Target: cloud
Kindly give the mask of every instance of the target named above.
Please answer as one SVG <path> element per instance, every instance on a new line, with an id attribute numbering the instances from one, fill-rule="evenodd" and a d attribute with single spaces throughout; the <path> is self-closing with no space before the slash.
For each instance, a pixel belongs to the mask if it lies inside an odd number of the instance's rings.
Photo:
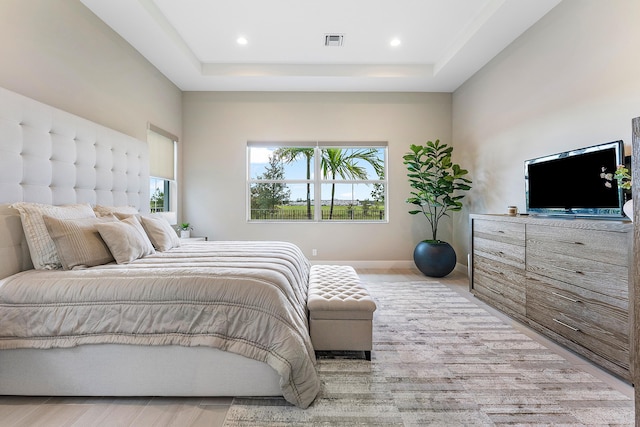
<path id="1" fill-rule="evenodd" d="M 264 163 L 264 164 L 269 163 L 269 157 L 273 155 L 274 150 L 270 148 L 264 147 L 252 147 L 250 152 L 252 157 L 250 159 L 252 164 L 259 163 L 259 164 Z"/>

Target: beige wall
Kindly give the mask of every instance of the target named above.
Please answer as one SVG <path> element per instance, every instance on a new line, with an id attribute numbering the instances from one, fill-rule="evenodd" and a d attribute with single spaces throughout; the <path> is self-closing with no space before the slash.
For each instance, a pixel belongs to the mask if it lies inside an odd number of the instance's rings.
<path id="1" fill-rule="evenodd" d="M 570 149 L 621 139 L 625 141 L 625 150 L 630 154 L 631 119 L 640 115 L 640 56 L 637 52 L 640 45 L 640 0 L 564 0 L 544 18 L 506 49 L 453 94 L 453 142 L 457 161 L 469 169 L 474 184 L 464 213 L 455 217 L 454 245 L 459 255 L 468 252 L 468 213 L 504 213 L 508 205 L 517 205 L 521 211 L 525 208 L 523 161 L 527 159 Z M 565 177 L 567 186 L 571 186 L 571 177 Z"/>
<path id="2" fill-rule="evenodd" d="M 150 122 L 178 136 L 182 134 L 182 119 L 181 91 L 160 73 L 143 57 L 77 0 L 0 0 L 0 86 L 146 141 L 146 124 Z"/>
<path id="3" fill-rule="evenodd" d="M 410 216 L 405 202 L 409 189 L 402 158 L 410 143 L 422 143 L 429 139 L 440 138 L 444 143 L 451 140 L 451 94 L 359 93 L 211 93 L 191 92 L 183 94 L 184 128 L 183 219 L 195 225 L 195 234 L 205 234 L 214 239 L 280 239 L 295 242 L 313 260 L 411 261 L 413 248 L 418 241 L 429 237 L 425 219 Z M 246 144 L 248 140 L 357 141 L 389 141 L 389 223 L 380 224 L 344 223 L 301 223 L 272 224 L 246 223 Z M 446 239 L 451 230 L 444 226 L 441 238 Z M 319 254 L 313 258 L 310 251 L 315 248 Z"/>

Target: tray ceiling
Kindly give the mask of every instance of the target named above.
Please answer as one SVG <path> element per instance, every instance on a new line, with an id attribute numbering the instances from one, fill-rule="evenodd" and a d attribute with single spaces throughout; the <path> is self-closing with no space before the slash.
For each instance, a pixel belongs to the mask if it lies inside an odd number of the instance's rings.
<path id="1" fill-rule="evenodd" d="M 162 73 L 184 91 L 391 91 L 452 92 L 556 5 L 561 0 L 397 0 L 392 2 L 377 0 L 226 0 L 80 0 L 95 14 L 144 56 Z M 343 35 L 341 45 L 325 46 L 326 35 Z M 244 38 L 244 44 L 237 43 L 239 38 Z"/>

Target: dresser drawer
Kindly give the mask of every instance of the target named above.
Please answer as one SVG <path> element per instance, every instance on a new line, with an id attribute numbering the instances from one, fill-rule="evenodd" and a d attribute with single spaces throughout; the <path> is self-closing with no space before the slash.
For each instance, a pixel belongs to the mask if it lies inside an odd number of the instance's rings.
<path id="1" fill-rule="evenodd" d="M 524 318 L 526 314 L 525 305 L 525 283 L 524 270 L 516 267 L 479 256 L 474 257 L 473 279 L 473 293 L 478 297 L 491 305 L 508 313 L 515 315 L 519 318 Z"/>
<path id="2" fill-rule="evenodd" d="M 628 299 L 628 267 L 610 264 L 603 262 L 552 251 L 540 246 L 527 246 L 526 255 L 526 271 L 559 280 L 600 294 L 610 295 L 617 298 Z"/>
<path id="3" fill-rule="evenodd" d="M 526 316 L 533 321 L 579 345 L 587 348 L 592 352 L 623 367 L 628 368 L 629 364 L 629 328 L 628 301 L 594 292 L 578 287 L 573 287 L 562 282 L 528 274 L 526 284 Z"/>
<path id="4" fill-rule="evenodd" d="M 473 242 L 473 256 L 481 257 L 499 262 L 524 270 L 525 266 L 525 250 L 524 246 L 518 246 L 484 238 L 474 237 Z"/>
<path id="5" fill-rule="evenodd" d="M 526 228 L 526 243 L 527 249 L 535 253 L 543 252 L 566 255 L 572 257 L 595 261 L 609 265 L 616 265 L 626 267 L 628 263 L 628 233 L 588 229 L 544 226 L 532 224 L 528 224 Z"/>
<path id="6" fill-rule="evenodd" d="M 473 222 L 473 236 L 478 238 L 491 240 L 495 241 L 524 247 L 525 243 L 525 224 L 521 223 L 513 223 L 509 222 L 475 219 Z"/>

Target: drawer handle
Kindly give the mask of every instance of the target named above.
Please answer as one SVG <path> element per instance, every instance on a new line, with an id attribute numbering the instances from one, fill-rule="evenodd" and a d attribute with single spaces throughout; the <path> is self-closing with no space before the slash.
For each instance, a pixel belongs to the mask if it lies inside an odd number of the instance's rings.
<path id="1" fill-rule="evenodd" d="M 552 291 L 552 294 L 556 296 L 570 301 L 576 303 L 581 303 L 581 301 L 579 300 L 574 299 L 558 293 Z"/>
<path id="2" fill-rule="evenodd" d="M 503 296 L 503 293 L 497 290 L 490 287 L 487 287 L 488 290 L 499 295 Z"/>
<path id="3" fill-rule="evenodd" d="M 560 242 L 571 244 L 580 245 L 584 245 L 584 243 L 583 242 L 575 241 L 562 241 Z"/>
<path id="4" fill-rule="evenodd" d="M 577 270 L 574 270 L 558 266 L 555 267 L 558 269 L 564 271 L 581 275 L 585 275 L 585 273 L 581 271 Z"/>
<path id="5" fill-rule="evenodd" d="M 565 323 L 557 319 L 553 318 L 553 321 L 572 330 L 576 332 L 578 332 L 581 330 L 578 328 L 576 328 Z"/>

